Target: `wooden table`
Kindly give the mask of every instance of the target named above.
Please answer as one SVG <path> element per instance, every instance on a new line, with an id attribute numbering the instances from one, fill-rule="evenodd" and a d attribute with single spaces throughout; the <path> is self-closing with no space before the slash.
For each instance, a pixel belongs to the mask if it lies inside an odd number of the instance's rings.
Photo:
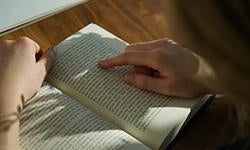
<path id="1" fill-rule="evenodd" d="M 47 49 L 49 47 L 58 43 L 75 32 L 92 22 L 98 24 L 116 35 L 129 42 L 147 41 L 167 37 L 169 30 L 167 20 L 167 11 L 164 6 L 164 0 L 91 0 L 91 1 L 68 10 L 33 24 L 1 37 L 0 40 L 11 39 L 15 39 L 21 36 L 27 36 L 38 42 L 43 50 Z M 217 148 L 219 146 L 232 140 L 236 133 L 237 125 L 235 110 L 232 104 L 223 99 L 216 99 L 210 104 L 208 108 L 202 110 L 189 125 L 173 146 L 172 149 L 181 150 L 208 150 Z"/>

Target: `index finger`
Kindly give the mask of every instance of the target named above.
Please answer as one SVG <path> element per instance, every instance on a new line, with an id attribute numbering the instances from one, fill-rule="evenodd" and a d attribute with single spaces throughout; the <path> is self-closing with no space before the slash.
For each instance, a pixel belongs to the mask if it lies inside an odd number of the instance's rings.
<path id="1" fill-rule="evenodd" d="M 17 44 L 25 50 L 32 51 L 35 53 L 39 53 L 40 49 L 40 46 L 33 40 L 28 37 L 23 36 L 23 37 L 18 38 L 15 42 Z"/>
<path id="2" fill-rule="evenodd" d="M 99 62 L 98 65 L 100 68 L 105 69 L 111 68 L 117 66 L 129 65 L 138 66 L 143 66 L 154 69 L 158 69 L 155 67 L 157 67 L 152 59 L 150 51 L 128 51 L 116 56 Z"/>

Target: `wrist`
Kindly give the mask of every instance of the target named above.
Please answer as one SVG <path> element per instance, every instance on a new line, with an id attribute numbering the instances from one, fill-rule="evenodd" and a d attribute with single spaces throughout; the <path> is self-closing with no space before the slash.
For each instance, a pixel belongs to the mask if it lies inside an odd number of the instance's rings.
<path id="1" fill-rule="evenodd" d="M 23 101 L 21 96 L 17 96 L 16 94 L 10 95 L 9 95 L 4 94 L 0 95 L 0 115 L 3 115 L 13 113 L 20 113 L 21 110 L 23 106 Z"/>
<path id="2" fill-rule="evenodd" d="M 1 114 L 0 119 L 0 149 L 20 149 L 19 144 L 19 121 L 20 117 L 19 114 L 10 114 L 3 116 Z"/>
<path id="3" fill-rule="evenodd" d="M 9 96 L 11 97 L 1 97 L 0 102 L 0 149 L 20 149 L 19 146 L 19 139 L 18 141 L 19 135 L 19 129 L 20 111 L 21 111 L 20 107 L 20 103 L 18 103 L 18 99 L 16 99 L 16 97 Z"/>

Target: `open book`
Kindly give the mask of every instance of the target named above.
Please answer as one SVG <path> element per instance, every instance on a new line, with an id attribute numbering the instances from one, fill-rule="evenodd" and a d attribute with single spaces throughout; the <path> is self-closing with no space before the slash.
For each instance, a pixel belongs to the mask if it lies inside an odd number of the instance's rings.
<path id="1" fill-rule="evenodd" d="M 149 149 L 165 149 L 173 140 L 177 134 L 200 108 L 207 102 L 211 95 L 207 95 L 194 99 L 187 99 L 165 96 L 155 93 L 138 89 L 129 85 L 123 81 L 123 75 L 131 69 L 129 66 L 125 67 L 119 67 L 106 71 L 99 69 L 96 64 L 98 61 L 120 53 L 128 44 L 95 24 L 91 24 L 81 30 L 65 40 L 55 47 L 56 55 L 56 59 L 53 67 L 47 78 L 47 81 L 35 97 L 25 105 L 21 120 L 21 136 L 20 141 L 22 148 L 27 149 L 96 149 L 100 150 L 105 149 L 136 149 L 140 150 Z"/>

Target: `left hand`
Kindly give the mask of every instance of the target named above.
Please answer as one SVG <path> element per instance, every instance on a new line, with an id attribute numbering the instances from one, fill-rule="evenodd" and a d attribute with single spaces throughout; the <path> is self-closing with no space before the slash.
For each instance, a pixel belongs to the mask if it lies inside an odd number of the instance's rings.
<path id="1" fill-rule="evenodd" d="M 14 109 L 22 100 L 25 101 L 31 98 L 36 92 L 40 87 L 52 63 L 53 58 L 53 54 L 51 50 L 46 52 L 42 54 L 42 52 L 38 44 L 29 38 L 25 37 L 22 37 L 14 41 L 4 41 L 0 43 L 0 61 L 1 59 L 0 68 L 0 108 L 1 108 L 0 112 L 4 113 L 4 111 L 10 111 L 12 107 Z M 43 56 L 39 56 L 40 53 Z"/>

